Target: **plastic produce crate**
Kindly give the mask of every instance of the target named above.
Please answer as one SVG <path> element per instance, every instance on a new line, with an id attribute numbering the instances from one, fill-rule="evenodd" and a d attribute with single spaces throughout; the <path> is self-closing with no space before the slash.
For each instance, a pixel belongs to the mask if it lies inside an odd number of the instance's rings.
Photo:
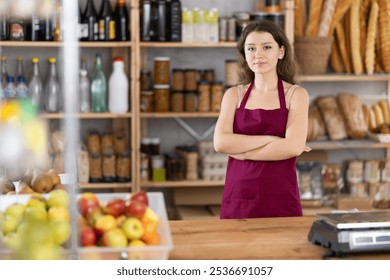
<path id="1" fill-rule="evenodd" d="M 87 260 L 105 259 L 110 260 L 122 260 L 126 259 L 147 260 L 168 259 L 169 251 L 173 249 L 173 244 L 167 217 L 166 209 L 163 194 L 158 192 L 149 192 L 147 194 L 149 202 L 149 207 L 157 214 L 159 219 L 158 226 L 158 231 L 161 243 L 157 246 L 131 247 L 114 248 L 110 247 L 78 247 L 78 256 L 80 259 Z M 127 199 L 130 195 L 127 193 L 115 193 L 111 194 L 95 194 L 100 201 L 107 202 L 112 199 Z"/>

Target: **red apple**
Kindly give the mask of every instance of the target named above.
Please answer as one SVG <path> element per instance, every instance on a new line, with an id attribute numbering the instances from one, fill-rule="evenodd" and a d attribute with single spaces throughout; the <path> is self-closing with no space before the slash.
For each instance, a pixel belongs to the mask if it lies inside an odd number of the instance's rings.
<path id="1" fill-rule="evenodd" d="M 127 216 L 138 218 L 141 218 L 145 212 L 147 208 L 147 206 L 146 205 L 140 202 L 135 200 L 131 200 L 126 203 L 126 212 Z"/>
<path id="2" fill-rule="evenodd" d="M 110 200 L 104 208 L 105 213 L 112 215 L 115 217 L 119 217 L 121 215 L 125 213 L 126 205 L 124 204 L 126 204 L 125 200 L 121 199 L 112 199 L 114 200 Z"/>
<path id="3" fill-rule="evenodd" d="M 81 246 L 85 247 L 86 246 L 91 246 L 96 245 L 96 238 L 94 230 L 90 227 L 86 227 L 88 226 L 84 227 L 80 230 L 80 240 Z"/>
<path id="4" fill-rule="evenodd" d="M 88 222 L 90 226 L 94 227 L 95 224 L 98 219 L 103 216 L 103 213 L 100 207 L 96 206 L 92 206 L 86 209 L 85 217 Z"/>
<path id="5" fill-rule="evenodd" d="M 133 200 L 138 201 L 146 205 L 146 206 L 150 206 L 149 205 L 147 194 L 146 192 L 141 191 L 136 193 L 131 196 L 130 200 L 133 201 Z"/>
<path id="6" fill-rule="evenodd" d="M 137 219 L 132 217 L 130 217 L 123 223 L 122 228 L 123 231 L 125 235 L 129 240 L 140 239 L 144 232 L 143 226 L 141 222 Z"/>
<path id="7" fill-rule="evenodd" d="M 81 215 L 86 216 L 86 214 L 88 210 L 88 208 L 95 207 L 99 207 L 99 201 L 95 194 L 91 193 L 82 193 L 79 197 L 77 201 L 77 206 L 79 211 Z"/>
<path id="8" fill-rule="evenodd" d="M 102 239 L 103 246 L 114 247 L 126 247 L 128 243 L 127 240 L 127 239 L 124 233 L 121 229 L 117 228 L 114 228 L 104 232 Z"/>

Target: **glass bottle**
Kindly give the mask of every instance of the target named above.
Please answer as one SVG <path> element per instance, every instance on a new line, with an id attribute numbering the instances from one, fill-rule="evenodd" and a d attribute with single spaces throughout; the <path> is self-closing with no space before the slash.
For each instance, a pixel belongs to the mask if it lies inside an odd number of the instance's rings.
<path id="1" fill-rule="evenodd" d="M 23 99 L 28 97 L 28 88 L 26 84 L 26 81 L 24 76 L 18 76 L 17 79 L 16 93 L 16 97 L 19 99 Z"/>
<path id="2" fill-rule="evenodd" d="M 39 28 L 38 37 L 39 41 L 53 41 L 53 26 L 54 24 L 53 19 L 53 15 L 55 7 L 54 4 L 53 0 L 41 0 L 40 5 L 38 16 L 39 18 Z"/>
<path id="3" fill-rule="evenodd" d="M 45 105 L 46 111 L 51 113 L 55 113 L 60 111 L 60 99 L 61 97 L 60 92 L 60 88 L 57 75 L 56 64 L 56 59 L 52 57 L 50 59 L 49 57 L 50 70 L 48 73 L 48 75 L 45 87 Z"/>
<path id="4" fill-rule="evenodd" d="M 18 56 L 17 59 L 17 68 L 16 74 L 15 76 L 17 80 L 20 76 L 21 77 L 25 78 L 24 72 L 23 61 L 23 57 Z"/>
<path id="5" fill-rule="evenodd" d="M 104 73 L 102 69 L 101 58 L 101 54 L 96 54 L 96 58 L 95 67 L 94 73 L 91 85 L 92 108 L 92 112 L 105 112 L 107 111 L 106 100 L 107 91 L 106 80 Z"/>
<path id="6" fill-rule="evenodd" d="M 114 59 L 113 66 L 113 71 L 109 79 L 109 110 L 111 113 L 115 113 L 119 114 L 127 112 L 129 107 L 128 94 L 129 85 L 127 77 L 124 70 L 124 63 L 123 58 L 119 57 Z"/>
<path id="7" fill-rule="evenodd" d="M 83 38 L 84 40 L 89 41 L 97 41 L 98 39 L 98 28 L 97 15 L 93 0 L 88 0 L 85 10 L 82 17 L 82 23 L 87 24 L 88 26 L 88 34 L 87 38 Z"/>
<path id="8" fill-rule="evenodd" d="M 7 78 L 8 74 L 7 69 L 7 58 L 4 54 L 1 58 L 1 78 L 3 85 L 4 89 L 5 87 L 5 86 L 7 82 Z"/>
<path id="9" fill-rule="evenodd" d="M 55 27 L 53 31 L 53 37 L 54 41 L 61 41 L 63 40 L 63 36 L 62 31 L 63 33 L 62 27 L 62 23 L 61 19 L 62 19 L 63 10 L 59 2 L 57 2 L 56 13 Z"/>
<path id="10" fill-rule="evenodd" d="M 129 41 L 130 39 L 129 24 L 129 20 L 128 9 L 127 9 L 125 0 L 117 0 L 117 2 L 114 14 L 115 25 L 115 29 L 116 41 Z"/>
<path id="11" fill-rule="evenodd" d="M 112 15 L 112 9 L 109 0 L 103 0 L 103 1 L 99 15 L 99 40 L 102 41 L 110 41 L 115 40 L 115 22 Z"/>
<path id="12" fill-rule="evenodd" d="M 78 17 L 78 38 L 80 41 L 84 41 L 88 40 L 88 22 L 85 22 L 81 10 L 80 2 L 79 1 L 78 10 L 79 10 Z"/>
<path id="13" fill-rule="evenodd" d="M 10 98 L 15 98 L 16 96 L 15 86 L 14 81 L 14 77 L 12 76 L 7 76 L 7 83 L 4 89 L 4 94 L 5 98 L 9 99 Z"/>
<path id="14" fill-rule="evenodd" d="M 38 110 L 42 110 L 43 108 L 43 100 L 42 95 L 43 87 L 42 80 L 40 75 L 39 66 L 39 60 L 37 57 L 33 57 L 32 60 L 33 68 L 33 72 L 30 81 L 28 85 L 28 89 L 29 95 L 33 104 L 37 106 Z"/>
<path id="15" fill-rule="evenodd" d="M 84 69 L 80 69 L 79 74 L 79 81 L 80 99 L 80 103 L 79 101 L 80 107 L 80 112 L 85 113 L 91 112 L 90 111 L 90 82 L 87 74 L 88 74 L 86 70 Z"/>
<path id="16" fill-rule="evenodd" d="M 0 1 L 0 41 L 4 41 L 8 39 L 8 28 L 7 15 L 8 9 L 7 4 L 8 6 L 8 1 Z"/>

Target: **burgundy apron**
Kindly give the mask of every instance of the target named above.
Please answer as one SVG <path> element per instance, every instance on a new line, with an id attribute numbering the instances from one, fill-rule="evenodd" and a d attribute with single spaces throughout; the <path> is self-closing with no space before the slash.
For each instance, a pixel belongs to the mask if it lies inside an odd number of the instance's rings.
<path id="1" fill-rule="evenodd" d="M 238 160 L 229 156 L 220 215 L 220 219 L 270 217 L 302 216 L 302 211 L 299 194 L 296 172 L 296 157 L 284 160 L 274 161 L 264 161 Z M 286 128 L 288 116 L 288 109 L 286 108 L 284 91 L 282 82 L 279 78 L 278 83 L 278 91 L 280 108 L 271 110 L 261 109 L 244 109 L 253 86 L 253 80 L 245 94 L 239 108 L 236 109 L 233 126 L 233 132 L 237 134 L 254 135 L 272 135 L 281 137 L 285 137 Z"/>

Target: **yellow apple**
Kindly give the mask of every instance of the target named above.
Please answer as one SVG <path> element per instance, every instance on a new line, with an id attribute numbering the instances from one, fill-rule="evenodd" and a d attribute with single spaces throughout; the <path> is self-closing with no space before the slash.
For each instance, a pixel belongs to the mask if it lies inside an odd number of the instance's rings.
<path id="1" fill-rule="evenodd" d="M 5 215 L 9 215 L 14 216 L 19 222 L 23 217 L 23 215 L 25 211 L 26 207 L 22 204 L 17 203 L 15 204 L 9 205 L 6 209 L 4 213 Z"/>
<path id="2" fill-rule="evenodd" d="M 127 245 L 127 239 L 123 232 L 123 231 L 118 228 L 114 228 L 104 232 L 103 237 L 103 242 L 104 246 L 113 247 L 126 247 Z"/>
<path id="3" fill-rule="evenodd" d="M 35 221 L 46 222 L 47 220 L 47 215 L 48 217 L 46 210 L 41 207 L 32 207 L 30 206 L 26 208 L 24 215 L 26 221 L 29 222 L 37 222 Z"/>
<path id="4" fill-rule="evenodd" d="M 56 244 L 60 245 L 66 242 L 69 238 L 71 234 L 71 227 L 69 222 L 65 221 L 55 221 L 57 222 L 52 222 L 50 223 L 53 239 Z"/>
<path id="5" fill-rule="evenodd" d="M 15 232 L 18 226 L 19 222 L 15 217 L 10 215 L 6 215 L 1 225 L 1 229 L 4 234 L 5 235 L 6 235 L 12 232 Z"/>
<path id="6" fill-rule="evenodd" d="M 69 222 L 70 218 L 70 217 L 68 209 L 62 206 L 55 206 L 48 209 L 48 217 L 49 221 L 65 221 Z"/>
<path id="7" fill-rule="evenodd" d="M 69 203 L 69 197 L 68 193 L 64 190 L 60 189 L 57 189 L 50 192 L 48 197 L 47 200 L 47 204 L 49 208 L 55 206 L 59 206 L 68 207 Z"/>
<path id="8" fill-rule="evenodd" d="M 141 240 L 137 239 L 133 240 L 131 240 L 128 245 L 128 246 L 133 247 L 143 247 L 147 245 Z"/>
<path id="9" fill-rule="evenodd" d="M 121 227 L 126 236 L 129 240 L 138 239 L 142 236 L 144 231 L 142 223 L 138 219 L 131 217 L 130 217 L 123 223 L 122 227 Z"/>

